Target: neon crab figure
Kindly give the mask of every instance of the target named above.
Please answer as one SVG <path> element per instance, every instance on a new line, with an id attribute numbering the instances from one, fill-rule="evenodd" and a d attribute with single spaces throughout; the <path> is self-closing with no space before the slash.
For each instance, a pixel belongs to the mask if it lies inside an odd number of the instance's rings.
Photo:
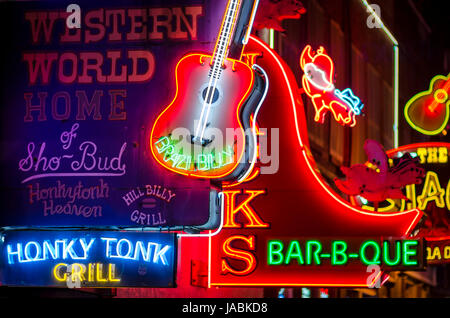
<path id="1" fill-rule="evenodd" d="M 388 157 L 385 152 L 382 145 L 373 140 L 366 140 L 364 147 L 368 160 L 365 164 L 356 164 L 349 167 L 342 166 L 341 169 L 347 179 L 343 180 L 337 178 L 334 180 L 337 188 L 347 195 L 354 196 L 359 195 L 374 203 L 375 209 L 378 209 L 378 203 L 388 199 L 402 199 L 409 200 L 403 193 L 401 189 L 405 186 L 411 184 L 420 184 L 425 174 L 425 170 L 419 167 L 419 158 L 413 158 L 408 152 L 399 158 L 394 159 L 392 168 L 390 167 Z"/>
<path id="2" fill-rule="evenodd" d="M 364 106 L 359 98 L 355 96 L 350 88 L 342 90 L 336 89 L 333 83 L 334 71 L 334 63 L 322 46 L 314 53 L 310 45 L 307 45 L 300 55 L 300 66 L 304 73 L 302 80 L 302 85 L 305 92 L 311 99 L 315 110 L 315 115 L 314 120 L 320 123 L 324 123 L 326 112 L 331 111 L 336 121 L 344 126 L 354 127 L 356 123 L 355 115 L 360 115 L 363 107 Z"/>

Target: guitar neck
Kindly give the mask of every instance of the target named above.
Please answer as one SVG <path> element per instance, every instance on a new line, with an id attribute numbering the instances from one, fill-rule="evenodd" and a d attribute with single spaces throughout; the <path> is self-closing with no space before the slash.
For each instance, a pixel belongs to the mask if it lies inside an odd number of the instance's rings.
<path id="1" fill-rule="evenodd" d="M 215 46 L 212 61 L 210 75 L 217 79 L 220 75 L 224 61 L 228 55 L 228 50 L 236 22 L 237 15 L 239 10 L 240 0 L 229 0 L 225 14 L 222 22 L 220 31 L 218 39 Z"/>
<path id="2" fill-rule="evenodd" d="M 259 0 L 242 0 L 233 36 L 230 42 L 228 54 L 228 57 L 233 59 L 240 60 L 242 55 L 243 48 L 247 42 L 250 35 L 254 20 L 259 3 Z"/>
<path id="3" fill-rule="evenodd" d="M 446 82 L 446 83 L 443 88 L 446 92 L 448 92 L 450 88 L 450 74 L 446 77 L 449 78 Z"/>

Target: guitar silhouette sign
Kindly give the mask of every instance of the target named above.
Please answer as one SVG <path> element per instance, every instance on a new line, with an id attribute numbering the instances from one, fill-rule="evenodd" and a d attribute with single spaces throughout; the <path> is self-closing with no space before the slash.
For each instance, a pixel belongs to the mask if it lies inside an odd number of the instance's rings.
<path id="1" fill-rule="evenodd" d="M 247 40 L 256 9 L 258 3 L 236 0 L 229 0 L 214 51 L 212 55 L 192 53 L 185 55 L 178 63 L 175 71 L 177 88 L 175 98 L 157 118 L 151 132 L 151 150 L 156 161 L 169 170 L 186 176 L 221 180 L 233 180 L 243 176 L 248 169 L 256 148 L 256 139 L 251 136 L 254 132 L 251 128 L 252 115 L 262 102 L 266 84 L 261 69 L 256 66 L 250 66 L 240 60 L 228 57 L 230 45 L 237 25 L 242 25 L 241 17 L 245 19 L 246 31 L 239 32 L 245 34 L 241 42 L 242 46 Z M 246 10 L 248 14 L 240 14 Z"/>
<path id="2" fill-rule="evenodd" d="M 436 135 L 441 133 L 447 125 L 449 118 L 450 98 L 449 100 L 450 78 L 450 73 L 446 76 L 438 75 L 431 80 L 429 90 L 417 94 L 409 100 L 404 109 L 404 114 L 407 121 L 415 130 L 427 135 Z"/>

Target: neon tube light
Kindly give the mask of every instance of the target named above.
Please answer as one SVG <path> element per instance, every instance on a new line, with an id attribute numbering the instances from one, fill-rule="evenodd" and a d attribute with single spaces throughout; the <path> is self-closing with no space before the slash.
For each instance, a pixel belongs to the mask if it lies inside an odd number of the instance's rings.
<path id="1" fill-rule="evenodd" d="M 258 145 L 257 138 L 257 134 L 256 119 L 260 109 L 262 105 L 265 100 L 268 90 L 269 86 L 269 80 L 266 72 L 261 67 L 256 64 L 255 64 L 251 67 L 257 69 L 262 72 L 263 75 L 266 83 L 264 92 L 262 97 L 254 113 L 252 124 L 252 136 L 254 140 L 254 145 Z M 258 151 L 258 147 L 255 146 L 252 157 L 251 162 L 251 164 L 246 173 L 238 179 L 238 183 L 240 183 L 244 181 L 252 171 L 257 159 Z"/>
<path id="2" fill-rule="evenodd" d="M 216 235 L 222 230 L 224 222 L 224 209 L 225 201 L 223 192 L 219 192 L 218 195 L 218 196 L 221 200 L 221 221 L 219 226 L 217 230 L 214 232 L 213 233 L 210 231 L 206 234 L 187 234 L 183 233 L 177 234 L 178 239 L 179 238 L 186 237 L 204 237 L 211 238 L 211 237 Z"/>
<path id="3" fill-rule="evenodd" d="M 320 80 L 326 85 L 322 86 L 315 81 L 311 81 L 309 82 L 317 88 L 324 91 L 331 91 L 334 89 L 334 85 L 327 80 L 325 72 L 320 69 L 312 63 L 308 63 L 306 64 L 305 65 L 305 73 L 309 74 L 307 73 L 314 71 L 320 74 Z M 312 80 L 312 76 L 308 76 L 311 78 Z"/>
<path id="4" fill-rule="evenodd" d="M 288 88 L 293 110 L 295 126 L 300 148 L 310 171 L 317 181 L 326 192 L 334 199 L 336 203 L 342 205 L 347 209 L 354 212 L 366 215 L 381 217 L 386 217 L 388 218 L 392 216 L 414 213 L 415 214 L 413 222 L 407 228 L 402 231 L 406 234 L 410 232 L 411 228 L 415 227 L 422 214 L 420 210 L 416 209 L 408 210 L 410 211 L 391 213 L 393 214 L 380 214 L 368 212 L 356 208 L 350 205 L 341 198 L 336 196 L 332 191 L 330 187 L 325 184 L 317 174 L 314 168 L 311 163 L 306 149 L 305 144 L 302 139 L 301 134 L 299 130 L 299 123 L 296 112 L 295 107 L 296 104 L 294 92 L 293 92 L 287 75 L 281 63 L 271 50 L 267 46 L 264 42 L 253 36 L 253 40 L 258 43 L 265 49 L 265 51 L 273 57 L 280 69 L 283 77 L 288 84 Z"/>
<path id="5" fill-rule="evenodd" d="M 269 29 L 269 47 L 272 49 L 274 49 L 274 29 Z"/>
<path id="6" fill-rule="evenodd" d="M 397 148 L 399 145 L 398 123 L 399 117 L 399 44 L 393 35 L 387 28 L 371 6 L 366 0 L 361 0 L 367 11 L 374 17 L 376 21 L 383 31 L 388 37 L 392 43 L 393 47 L 394 55 L 394 72 L 393 77 L 394 99 L 394 121 L 393 125 L 394 139 L 394 148 Z"/>
<path id="7" fill-rule="evenodd" d="M 306 173 L 310 173 L 323 190 L 328 193 L 334 203 L 343 207 L 350 213 L 375 217 L 381 219 L 385 219 L 395 221 L 395 217 L 405 216 L 409 215 L 411 219 L 405 225 L 398 229 L 399 236 L 406 236 L 417 225 L 423 213 L 417 209 L 412 209 L 407 211 L 385 214 L 369 212 L 350 205 L 345 201 L 334 193 L 330 187 L 325 183 L 317 172 L 314 166 L 314 162 L 308 151 L 307 140 L 300 130 L 300 118 L 296 110 L 296 83 L 291 83 L 283 64 L 274 51 L 269 48 L 267 44 L 258 38 L 251 36 L 252 40 L 260 47 L 264 56 L 271 56 L 276 66 L 277 72 L 280 76 L 280 80 L 286 83 L 288 99 L 291 105 L 294 124 L 298 143 L 300 147 L 301 154 L 307 166 Z M 212 273 L 211 267 L 208 270 L 208 287 L 219 286 L 312 286 L 367 287 L 367 282 L 362 283 L 358 282 L 348 282 L 344 281 L 337 283 L 335 281 L 331 282 L 323 281 L 319 282 L 313 278 L 304 280 L 300 282 L 280 282 L 274 281 L 261 283 L 252 281 L 240 282 L 214 282 L 211 277 Z M 375 284 L 379 280 L 386 281 L 386 277 L 381 271 L 372 283 Z M 212 238 L 209 238 L 209 249 L 208 264 L 211 266 L 211 260 Z"/>
<path id="8" fill-rule="evenodd" d="M 342 90 L 336 89 L 332 82 L 334 75 L 334 62 L 322 46 L 315 52 L 309 44 L 303 50 L 300 57 L 300 67 L 303 71 L 302 82 L 303 89 L 306 94 L 310 98 L 315 110 L 314 120 L 320 123 L 324 123 L 327 112 L 331 112 L 335 120 L 342 125 L 352 127 L 356 126 L 356 120 L 355 116 L 361 114 L 362 102 L 353 93 L 350 88 Z"/>
<path id="9" fill-rule="evenodd" d="M 246 35 L 243 40 L 241 44 L 246 45 L 250 36 L 254 21 L 256 14 L 257 9 L 259 4 L 259 0 L 256 0 L 254 3 L 252 10 L 252 12 L 248 28 L 247 29 Z"/>

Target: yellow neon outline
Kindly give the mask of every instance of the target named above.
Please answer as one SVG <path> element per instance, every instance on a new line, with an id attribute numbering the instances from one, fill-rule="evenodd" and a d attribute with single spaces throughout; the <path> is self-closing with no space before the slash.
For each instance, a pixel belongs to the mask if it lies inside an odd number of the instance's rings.
<path id="1" fill-rule="evenodd" d="M 448 94 L 444 89 L 440 88 L 439 90 L 438 88 L 433 96 L 434 98 L 437 102 L 442 104 L 443 103 L 448 99 Z M 444 97 L 442 98 L 440 98 L 436 95 L 439 93 L 443 93 Z"/>
<path id="2" fill-rule="evenodd" d="M 445 110 L 446 115 L 444 119 L 443 123 L 438 129 L 434 130 L 426 130 L 417 126 L 411 119 L 408 112 L 411 105 L 418 99 L 424 96 L 432 93 L 434 84 L 437 80 L 441 79 L 447 81 L 450 79 L 450 73 L 446 76 L 440 75 L 434 76 L 430 82 L 429 89 L 426 91 L 421 92 L 413 96 L 407 103 L 404 109 L 404 114 L 405 118 L 410 126 L 421 133 L 427 135 L 436 135 L 442 132 L 446 126 L 450 117 L 450 99 L 445 105 L 446 109 Z"/>
<path id="3" fill-rule="evenodd" d="M 67 279 L 67 273 L 68 272 L 64 273 L 63 278 L 60 277 L 58 269 L 63 266 L 67 267 L 68 265 L 64 263 L 59 263 L 54 267 L 53 271 L 53 275 L 56 280 L 61 282 L 65 282 Z"/>
<path id="4" fill-rule="evenodd" d="M 435 201 L 436 206 L 440 208 L 445 207 L 445 199 L 444 201 L 445 190 L 441 186 L 439 182 L 439 178 L 437 174 L 433 171 L 427 171 L 426 176 L 422 192 L 417 198 L 417 205 L 419 209 L 424 210 L 430 201 Z M 434 186 L 436 192 L 431 193 L 432 185 Z"/>

